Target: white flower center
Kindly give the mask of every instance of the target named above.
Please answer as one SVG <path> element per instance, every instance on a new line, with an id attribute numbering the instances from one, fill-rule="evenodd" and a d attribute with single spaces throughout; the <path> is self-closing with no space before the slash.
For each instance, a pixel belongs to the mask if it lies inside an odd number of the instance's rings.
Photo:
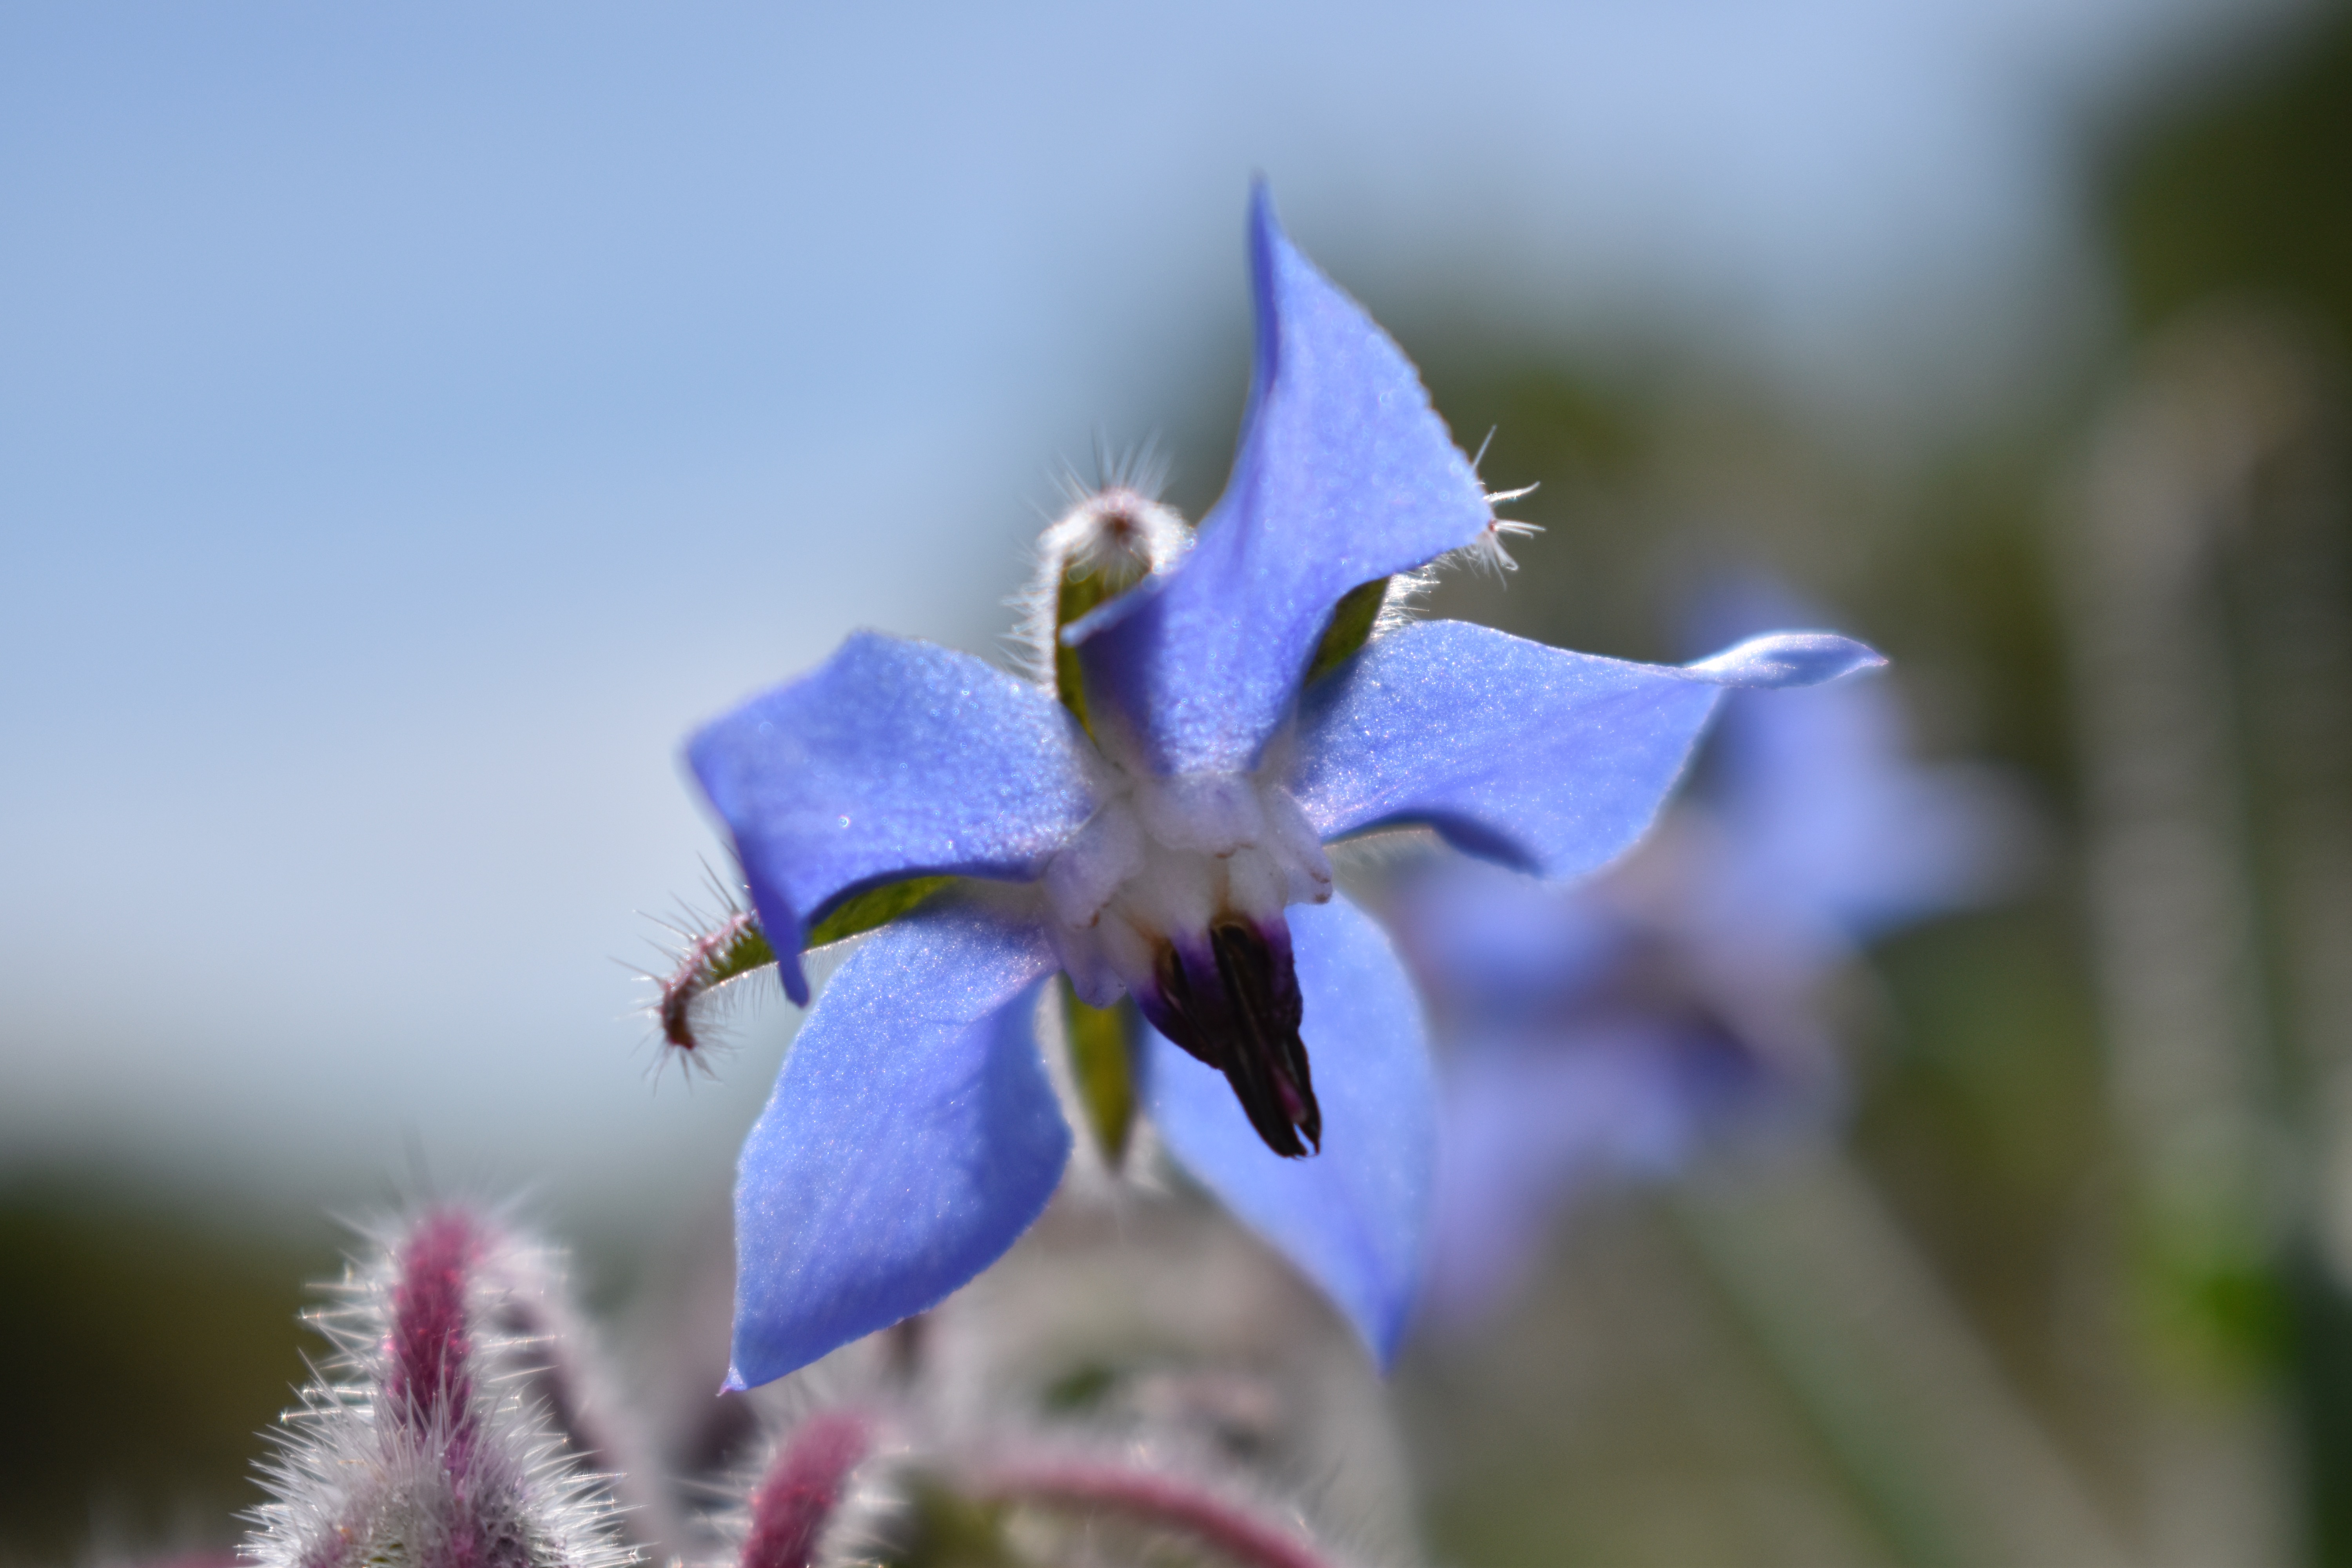
<path id="1" fill-rule="evenodd" d="M 1328 901 L 1332 893 L 1332 874 L 1318 837 L 1289 792 L 1265 778 L 1246 774 L 1196 774 L 1165 778 L 1129 772 L 1111 765 L 1112 783 L 1093 817 L 1048 863 L 1043 878 L 1056 948 L 1078 994 L 1092 1005 L 1108 1005 L 1124 991 L 1139 994 L 1154 984 L 1155 964 L 1171 942 L 1188 939 L 1202 943 L 1213 922 L 1234 917 L 1261 926 L 1276 921 L 1290 903 Z"/>

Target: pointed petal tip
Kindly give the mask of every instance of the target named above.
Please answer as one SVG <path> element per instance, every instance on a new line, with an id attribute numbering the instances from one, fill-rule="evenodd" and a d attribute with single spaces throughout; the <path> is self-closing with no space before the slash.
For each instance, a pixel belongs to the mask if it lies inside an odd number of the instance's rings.
<path id="1" fill-rule="evenodd" d="M 1417 1318 L 1413 1304 L 1427 1284 L 1417 1267 L 1394 1285 L 1395 1293 L 1383 1300 L 1331 1300 L 1334 1306 L 1380 1376 L 1385 1379 L 1391 1374 Z"/>
<path id="2" fill-rule="evenodd" d="M 1335 608 L 1353 591 L 1479 542 L 1492 523 L 1491 506 L 1407 356 L 1369 314 L 1287 238 L 1262 181 L 1253 190 L 1247 240 L 1255 323 L 1252 381 L 1232 474 L 1223 496 L 1202 521 L 1193 549 L 1150 595 L 1124 594 L 1068 629 L 1065 640 L 1082 648 L 1091 712 L 1097 694 L 1126 715 L 1154 773 L 1249 772 L 1291 710 Z"/>
<path id="3" fill-rule="evenodd" d="M 1392 1374 L 1412 1323 L 1409 1313 L 1395 1313 L 1385 1321 L 1375 1322 L 1350 1319 L 1350 1324 L 1381 1376 L 1385 1378 Z"/>
<path id="4" fill-rule="evenodd" d="M 729 1394 L 747 1392 L 751 1385 L 746 1380 L 739 1368 L 730 1363 L 726 1377 L 716 1393 L 717 1396 Z"/>
<path id="5" fill-rule="evenodd" d="M 809 1005 L 811 991 L 799 951 L 795 949 L 789 951 L 780 951 L 778 956 L 778 973 L 787 997 L 795 1006 L 804 1009 Z"/>
<path id="6" fill-rule="evenodd" d="M 1082 734 L 1054 696 L 969 654 L 915 641 L 858 632 L 817 668 L 757 695 L 700 730 L 688 743 L 688 761 L 702 792 L 728 831 L 769 942 L 781 955 L 799 953 L 809 921 L 854 891 L 924 875 L 968 875 L 1025 881 L 1094 809 Z M 794 958 L 781 965 L 788 995 L 804 1004 L 809 989 Z"/>
<path id="7" fill-rule="evenodd" d="M 1823 632 L 1787 632 L 1756 637 L 1683 668 L 1693 677 L 1719 685 L 1748 689 L 1770 689 L 1817 685 L 1885 665 L 1888 660 L 1866 645 L 1837 634 Z"/>

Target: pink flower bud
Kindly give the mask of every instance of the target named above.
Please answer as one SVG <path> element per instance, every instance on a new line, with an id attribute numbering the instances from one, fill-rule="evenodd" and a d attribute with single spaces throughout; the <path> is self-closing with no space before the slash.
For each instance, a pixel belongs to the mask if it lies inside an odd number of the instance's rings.
<path id="1" fill-rule="evenodd" d="M 636 1557 L 619 1539 L 609 1497 L 520 1389 L 546 1347 L 500 1331 L 518 1298 L 551 1286 L 529 1250 L 467 1209 L 445 1206 L 418 1217 L 367 1268 L 353 1267 L 339 1290 L 346 1303 L 317 1318 L 336 1351 L 282 1421 L 279 1453 L 265 1479 L 275 1499 L 259 1510 L 245 1553 L 265 1568 L 331 1568 L 390 1562 L 428 1568 L 623 1568 Z"/>

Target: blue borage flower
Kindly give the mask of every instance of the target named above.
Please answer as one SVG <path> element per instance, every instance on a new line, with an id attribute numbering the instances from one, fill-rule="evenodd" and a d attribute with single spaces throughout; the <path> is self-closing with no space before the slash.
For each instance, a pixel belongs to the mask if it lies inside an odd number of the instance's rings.
<path id="1" fill-rule="evenodd" d="M 1638 850 L 1604 874 L 1567 890 L 1487 868 L 1429 861 L 1396 878 L 1390 913 L 1446 1050 L 1429 1306 L 1456 1328 L 1475 1327 L 1506 1300 L 1567 1204 L 1595 1184 L 1671 1173 L 1704 1144 L 1783 1130 L 1818 1130 L 1837 1108 L 1842 1086 L 1822 991 L 1867 940 L 1916 921 L 1987 900 L 2011 886 L 2020 867 L 2024 813 L 2003 779 L 1976 765 L 1911 762 L 1895 690 L 1874 679 L 1792 693 L 1733 698 L 1714 742 L 1710 776 Z M 1756 583 L 1718 596 L 1708 621 L 1745 627 L 1809 616 L 1776 589 Z"/>
<path id="2" fill-rule="evenodd" d="M 1398 625 L 1312 682 L 1307 679 L 1344 597 L 1492 537 L 1491 504 L 1395 343 L 1288 243 L 1262 189 L 1252 206 L 1249 247 L 1256 310 L 1254 376 L 1233 476 L 1190 549 L 1059 631 L 1083 685 L 1074 706 L 961 653 L 866 632 L 811 674 L 755 698 L 693 737 L 689 763 L 730 834 L 789 995 L 808 1000 L 799 952 L 814 922 L 855 895 L 919 875 L 965 879 L 879 931 L 843 963 L 801 1032 L 740 1161 L 734 1384 L 760 1384 L 933 1304 L 996 1259 L 1044 1209 L 1073 1146 L 1034 1035 L 1040 985 L 1059 969 L 1089 1004 L 1132 996 L 1151 1026 L 1136 1048 L 1142 1102 L 1175 1159 L 1320 1286 L 1385 1364 L 1415 1296 L 1432 1177 L 1435 1101 L 1418 1001 L 1380 928 L 1334 891 L 1324 843 L 1386 827 L 1422 824 L 1467 852 L 1547 878 L 1581 875 L 1619 854 L 1648 824 L 1726 686 L 1806 685 L 1877 660 L 1865 647 L 1826 633 L 1765 637 L 1682 668 L 1570 654 L 1459 622 Z"/>

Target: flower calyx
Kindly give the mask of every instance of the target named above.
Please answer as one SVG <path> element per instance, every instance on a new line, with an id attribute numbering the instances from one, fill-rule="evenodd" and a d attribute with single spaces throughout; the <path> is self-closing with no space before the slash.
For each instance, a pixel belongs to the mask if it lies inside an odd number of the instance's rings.
<path id="1" fill-rule="evenodd" d="M 1028 638 L 1041 679 L 1090 733 L 1092 728 L 1077 651 L 1062 641 L 1063 630 L 1153 574 L 1170 569 L 1190 548 L 1192 533 L 1181 516 L 1151 497 L 1150 484 L 1117 481 L 1077 495 L 1072 507 L 1045 531 L 1039 542 L 1040 579 L 1032 593 Z"/>

